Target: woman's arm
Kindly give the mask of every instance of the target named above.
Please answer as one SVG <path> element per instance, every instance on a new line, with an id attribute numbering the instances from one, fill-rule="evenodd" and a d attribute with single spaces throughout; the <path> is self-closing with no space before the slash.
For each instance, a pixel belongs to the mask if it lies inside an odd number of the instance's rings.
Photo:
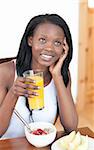
<path id="1" fill-rule="evenodd" d="M 52 75 L 57 91 L 58 103 L 59 109 L 59 113 L 61 121 L 62 124 L 66 131 L 70 132 L 71 131 L 76 129 L 77 128 L 78 120 L 76 109 L 74 104 L 71 92 L 71 81 L 70 72 L 69 75 L 69 82 L 67 87 L 65 86 L 62 75 L 61 74 L 61 68 L 66 57 L 67 57 L 68 51 L 69 50 L 68 45 L 66 41 L 65 39 L 63 47 L 64 51 L 64 53 L 60 57 L 57 63 L 56 64 L 52 64 L 49 68 L 50 71 Z"/>
<path id="2" fill-rule="evenodd" d="M 63 81 L 62 76 L 55 76 L 54 79 L 55 84 L 57 91 L 58 101 L 59 113 L 61 122 L 66 131 L 69 132 L 76 129 L 78 124 L 78 118 L 74 102 L 73 103 L 73 99 L 71 93 L 71 81 L 69 76 L 69 82 L 67 88 L 65 86 Z"/>
<path id="3" fill-rule="evenodd" d="M 11 89 L 11 87 L 14 81 L 14 74 L 15 76 L 14 72 L 15 74 L 14 66 L 13 62 L 10 62 L 6 63 L 0 64 L 0 136 L 4 134 L 4 133 L 7 129 L 10 121 L 10 119 L 12 115 L 14 107 L 16 103 L 18 97 L 15 95 L 14 94 Z"/>
<path id="4" fill-rule="evenodd" d="M 35 89 L 35 86 L 37 89 L 37 86 L 34 85 L 34 82 L 32 87 L 32 84 L 25 84 L 27 83 L 31 83 L 35 81 L 30 80 L 32 79 L 21 77 L 17 77 L 15 81 L 14 82 L 15 76 L 15 67 L 13 63 L 14 62 L 10 62 L 8 63 L 0 64 L 0 136 L 2 136 L 5 132 L 7 129 L 9 125 L 10 121 L 14 108 L 19 96 L 26 96 L 30 97 L 31 96 L 32 98 L 32 94 L 34 96 L 33 92 L 29 89 Z"/>

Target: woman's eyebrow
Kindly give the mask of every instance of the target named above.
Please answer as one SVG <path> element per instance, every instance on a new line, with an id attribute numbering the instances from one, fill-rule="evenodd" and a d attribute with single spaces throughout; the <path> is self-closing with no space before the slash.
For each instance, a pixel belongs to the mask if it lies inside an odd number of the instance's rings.
<path id="1" fill-rule="evenodd" d="M 42 33 L 41 32 L 40 36 L 47 37 L 47 35 Z"/>

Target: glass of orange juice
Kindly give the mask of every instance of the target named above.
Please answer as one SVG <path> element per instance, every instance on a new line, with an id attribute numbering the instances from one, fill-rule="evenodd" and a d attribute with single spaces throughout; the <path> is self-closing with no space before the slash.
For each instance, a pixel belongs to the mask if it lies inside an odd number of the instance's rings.
<path id="1" fill-rule="evenodd" d="M 36 109 L 42 109 L 44 106 L 44 85 L 43 72 L 38 70 L 28 70 L 24 72 L 23 75 L 25 77 L 33 79 L 35 82 L 36 83 L 29 83 L 29 82 L 25 84 L 32 84 L 33 86 L 33 84 L 39 87 L 36 91 L 34 88 L 34 92 L 35 92 L 38 94 L 30 98 L 29 96 L 28 99 L 29 107 L 31 110 Z"/>

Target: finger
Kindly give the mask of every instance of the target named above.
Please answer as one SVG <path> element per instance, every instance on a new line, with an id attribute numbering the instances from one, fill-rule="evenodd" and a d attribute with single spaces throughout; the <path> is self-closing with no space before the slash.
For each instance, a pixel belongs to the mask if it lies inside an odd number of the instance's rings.
<path id="1" fill-rule="evenodd" d="M 69 49 L 69 47 L 66 41 L 66 38 L 64 38 L 63 49 L 68 51 Z"/>
<path id="2" fill-rule="evenodd" d="M 36 90 L 40 89 L 40 87 L 32 84 L 27 84 L 27 88 L 30 89 Z"/>
<path id="3" fill-rule="evenodd" d="M 24 82 L 31 83 L 35 83 L 37 82 L 29 77 L 24 77 Z"/>
<path id="4" fill-rule="evenodd" d="M 25 89 L 19 86 L 15 86 L 14 89 L 14 93 L 18 95 L 19 95 L 20 92 L 21 94 L 22 95 L 24 96 L 24 94 L 27 94 L 27 89 Z"/>
<path id="5" fill-rule="evenodd" d="M 24 96 L 27 97 L 31 97 L 38 96 L 38 93 L 34 91 L 28 91 L 30 90 L 26 91 L 25 90 Z"/>
<path id="6" fill-rule="evenodd" d="M 54 68 L 55 64 L 53 64 L 49 67 L 49 71 L 52 72 Z"/>
<path id="7" fill-rule="evenodd" d="M 16 82 L 15 80 L 14 85 L 20 85 L 18 86 L 22 85 L 20 86 L 26 86 L 24 85 L 25 79 L 24 77 L 17 77 Z"/>
<path id="8" fill-rule="evenodd" d="M 35 83 L 35 80 L 34 80 L 29 77 L 17 77 L 16 81 L 23 82 L 23 83 L 26 82 Z"/>
<path id="9" fill-rule="evenodd" d="M 32 91 L 32 93 L 27 95 L 29 96 L 27 97 L 31 97 L 29 98 L 34 97 L 40 95 L 36 92 Z"/>
<path id="10" fill-rule="evenodd" d="M 36 93 L 38 92 L 30 89 L 24 89 L 20 87 L 16 87 L 18 88 L 14 88 L 14 93 L 19 96 L 23 96 L 28 97 L 37 96 L 38 94 Z"/>
<path id="11" fill-rule="evenodd" d="M 15 87 L 19 87 L 26 88 L 28 87 L 28 85 L 22 82 L 18 81 L 17 80 L 14 84 Z"/>
<path id="12" fill-rule="evenodd" d="M 56 63 L 56 67 L 60 70 L 65 59 L 67 55 L 64 55 L 60 56 L 60 57 L 57 64 Z"/>
<path id="13" fill-rule="evenodd" d="M 22 82 L 24 82 L 25 78 L 24 80 L 24 77 L 19 77 L 21 76 L 17 77 L 16 81 L 17 80 L 18 80 Z"/>
<path id="14" fill-rule="evenodd" d="M 35 83 L 35 81 L 31 79 L 23 77 L 18 77 L 14 83 L 14 86 L 19 86 L 25 88 L 27 88 L 31 82 L 32 85 L 33 84 Z M 37 88 L 36 86 L 35 88 Z M 34 86 L 35 85 L 33 85 L 33 86 Z"/>

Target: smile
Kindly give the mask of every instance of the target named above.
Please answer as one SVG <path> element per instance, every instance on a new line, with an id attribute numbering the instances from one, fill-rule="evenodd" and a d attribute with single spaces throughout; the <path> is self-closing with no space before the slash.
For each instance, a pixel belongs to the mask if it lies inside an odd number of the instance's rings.
<path id="1" fill-rule="evenodd" d="M 41 58 L 44 60 L 48 61 L 52 59 L 53 57 L 54 56 L 43 54 L 41 54 Z"/>

